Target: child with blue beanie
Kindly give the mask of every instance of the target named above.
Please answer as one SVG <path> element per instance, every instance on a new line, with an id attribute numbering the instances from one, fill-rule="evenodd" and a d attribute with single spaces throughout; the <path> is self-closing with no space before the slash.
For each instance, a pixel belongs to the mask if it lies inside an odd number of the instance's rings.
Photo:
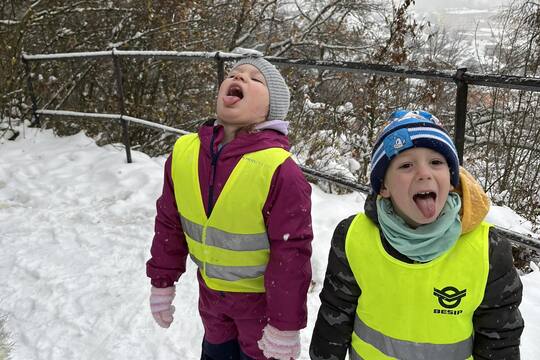
<path id="1" fill-rule="evenodd" d="M 510 244 L 499 231 L 483 220 L 489 209 L 488 197 L 471 175 L 460 166 L 455 146 L 439 120 L 427 111 L 398 110 L 393 113 L 378 137 L 372 152 L 370 178 L 372 191 L 365 204 L 365 211 L 342 221 L 337 227 L 333 236 L 324 285 L 320 295 L 321 304 L 310 347 L 310 359 L 344 359 L 348 351 L 351 359 L 445 359 L 452 360 L 475 359 L 520 359 L 519 344 L 524 322 L 518 309 L 522 295 L 522 285 L 513 264 Z"/>

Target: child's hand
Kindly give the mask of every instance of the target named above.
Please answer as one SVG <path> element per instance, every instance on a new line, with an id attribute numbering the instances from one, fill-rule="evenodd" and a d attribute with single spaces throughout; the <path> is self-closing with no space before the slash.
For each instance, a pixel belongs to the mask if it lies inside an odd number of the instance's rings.
<path id="1" fill-rule="evenodd" d="M 151 290 L 150 301 L 150 305 L 151 311 L 155 321 L 160 326 L 164 328 L 168 328 L 173 320 L 173 315 L 176 308 L 171 304 L 175 296 L 175 288 L 174 286 L 163 288 L 157 288 L 152 286 Z"/>
<path id="2" fill-rule="evenodd" d="M 298 358 L 300 354 L 300 340 L 299 331 L 282 331 L 273 327 L 268 323 L 263 330 L 262 338 L 258 342 L 258 347 L 262 350 L 265 357 L 280 360 L 289 360 Z"/>

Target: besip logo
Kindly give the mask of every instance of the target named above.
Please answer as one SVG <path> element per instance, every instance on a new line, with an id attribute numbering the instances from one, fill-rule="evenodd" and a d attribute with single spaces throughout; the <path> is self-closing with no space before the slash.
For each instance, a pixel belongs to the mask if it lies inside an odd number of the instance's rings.
<path id="1" fill-rule="evenodd" d="M 462 299 L 466 296 L 466 289 L 460 290 L 452 286 L 448 286 L 440 290 L 435 287 L 433 293 L 437 298 L 439 303 L 443 308 L 448 309 L 453 309 L 460 305 Z M 458 315 L 462 313 L 462 310 L 448 310 L 434 309 L 434 313 L 443 314 Z"/>
<path id="2" fill-rule="evenodd" d="M 438 298 L 439 304 L 445 308 L 450 309 L 457 307 L 460 303 L 463 297 L 466 296 L 466 289 L 460 291 L 456 288 L 451 286 L 447 286 L 441 290 L 434 288 L 434 295 Z"/>

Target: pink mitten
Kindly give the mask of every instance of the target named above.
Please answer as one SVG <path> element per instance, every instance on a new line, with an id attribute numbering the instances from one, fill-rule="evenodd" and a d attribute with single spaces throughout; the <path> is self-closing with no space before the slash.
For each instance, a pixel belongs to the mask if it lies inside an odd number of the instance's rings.
<path id="1" fill-rule="evenodd" d="M 152 286 L 151 290 L 150 301 L 150 306 L 152 314 L 154 318 L 158 325 L 164 328 L 168 328 L 173 320 L 173 315 L 176 308 L 171 304 L 175 296 L 175 288 L 174 286 L 163 288 L 157 288 Z"/>
<path id="2" fill-rule="evenodd" d="M 258 342 L 258 347 L 262 350 L 265 357 L 280 360 L 289 360 L 298 358 L 300 354 L 300 340 L 299 331 L 282 331 L 268 324 L 267 324 L 263 330 L 262 338 Z"/>

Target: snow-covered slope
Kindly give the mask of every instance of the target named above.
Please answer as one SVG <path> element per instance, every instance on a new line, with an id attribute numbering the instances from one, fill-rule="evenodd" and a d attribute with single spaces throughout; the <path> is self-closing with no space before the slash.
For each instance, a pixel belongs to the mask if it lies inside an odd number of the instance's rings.
<path id="1" fill-rule="evenodd" d="M 134 164 L 126 164 L 123 148 L 114 146 L 99 147 L 90 139 L 82 134 L 62 138 L 54 137 L 50 131 L 28 129 L 14 142 L 0 139 L 0 312 L 8 315 L 7 325 L 15 343 L 13 360 L 43 359 L 199 359 L 202 329 L 197 310 L 197 287 L 194 264 L 189 263 L 187 272 L 178 283 L 175 320 L 170 329 L 165 330 L 154 325 L 148 306 L 149 282 L 145 275 L 145 266 L 153 233 L 154 206 L 161 189 L 164 158 L 151 158 L 139 152 L 132 152 Z M 326 265 L 330 239 L 336 224 L 342 219 L 362 209 L 365 196 L 356 193 L 342 196 L 326 194 L 313 185 L 313 220 L 315 234 L 313 264 L 315 286 L 309 296 L 309 325 L 302 333 L 303 346 L 301 359 L 308 359 L 307 349 L 319 303 L 318 296 Z M 540 333 L 540 271 L 522 277 L 526 289 L 522 308 L 527 326 L 522 341 L 522 359 L 533 360 L 540 358 L 540 344 L 537 340 Z M 520 223 L 516 214 L 505 212 L 503 217 L 492 211 L 490 221 L 517 219 L 513 223 Z"/>

